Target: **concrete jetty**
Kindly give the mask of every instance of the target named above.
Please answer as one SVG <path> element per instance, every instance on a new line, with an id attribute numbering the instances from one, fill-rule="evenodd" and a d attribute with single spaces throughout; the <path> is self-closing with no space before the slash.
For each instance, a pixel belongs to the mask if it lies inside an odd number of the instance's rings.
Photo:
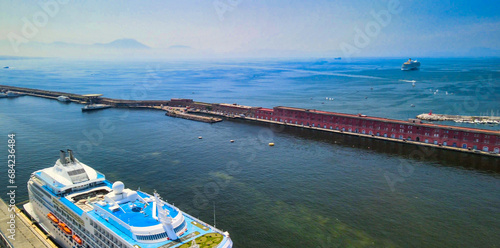
<path id="1" fill-rule="evenodd" d="M 424 113 L 417 116 L 418 119 L 429 121 L 453 121 L 459 123 L 485 124 L 500 124 L 500 117 L 490 116 L 472 116 L 452 115 L 440 114 L 428 113 Z"/>
<path id="2" fill-rule="evenodd" d="M 9 207 L 4 201 L 0 199 L 0 247 L 16 248 L 20 247 L 25 248 L 58 248 L 58 246 L 40 229 L 18 208 L 14 206 L 11 212 L 8 211 Z M 14 240 L 7 237 L 13 234 L 9 230 L 11 224 L 7 223 L 11 220 L 11 214 L 15 215 L 15 229 L 15 236 L 12 236 L 16 239 Z"/>
<path id="3" fill-rule="evenodd" d="M 222 119 L 217 117 L 209 116 L 198 115 L 191 112 L 188 112 L 181 108 L 176 108 L 167 107 L 163 108 L 166 112 L 166 114 L 165 115 L 173 117 L 183 118 L 186 119 L 198 121 L 209 123 L 214 123 L 222 121 Z"/>

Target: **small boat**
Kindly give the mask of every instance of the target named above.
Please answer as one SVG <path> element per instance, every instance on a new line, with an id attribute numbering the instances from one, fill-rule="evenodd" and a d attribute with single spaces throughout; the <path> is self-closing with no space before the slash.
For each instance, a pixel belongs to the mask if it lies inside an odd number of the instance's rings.
<path id="1" fill-rule="evenodd" d="M 0 98 L 10 98 L 17 97 L 25 95 L 17 92 L 9 91 L 5 92 L 7 93 L 0 93 Z"/>
<path id="2" fill-rule="evenodd" d="M 68 96 L 60 95 L 62 96 L 58 96 L 57 99 L 58 101 L 65 102 L 69 102 L 71 101 L 69 97 Z"/>
<path id="3" fill-rule="evenodd" d="M 409 60 L 402 64 L 401 70 L 405 71 L 414 70 L 419 70 L 420 64 L 421 63 L 416 60 L 414 60 L 412 61 L 410 57 Z"/>
<path id="4" fill-rule="evenodd" d="M 111 105 L 101 104 L 91 104 L 87 105 L 82 108 L 82 112 L 96 110 L 104 109 L 109 108 L 111 108 Z"/>
<path id="5" fill-rule="evenodd" d="M 9 66 L 5 66 L 2 68 L 6 69 L 9 69 Z"/>

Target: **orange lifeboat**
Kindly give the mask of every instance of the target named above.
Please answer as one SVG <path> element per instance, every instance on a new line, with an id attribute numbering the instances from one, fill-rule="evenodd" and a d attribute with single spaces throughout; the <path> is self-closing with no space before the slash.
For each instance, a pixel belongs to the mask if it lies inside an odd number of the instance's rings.
<path id="1" fill-rule="evenodd" d="M 54 214 L 50 213 L 48 213 L 47 216 L 50 220 L 56 224 L 60 223 L 59 222 L 58 218 L 57 217 L 56 218 Z"/>
<path id="2" fill-rule="evenodd" d="M 79 236 L 75 235 L 73 235 L 72 238 L 80 245 L 82 245 L 83 242 Z"/>
<path id="3" fill-rule="evenodd" d="M 59 228 L 65 232 L 66 234 L 71 235 L 72 233 L 71 229 L 65 224 L 61 222 L 60 224 L 59 222 Z"/>

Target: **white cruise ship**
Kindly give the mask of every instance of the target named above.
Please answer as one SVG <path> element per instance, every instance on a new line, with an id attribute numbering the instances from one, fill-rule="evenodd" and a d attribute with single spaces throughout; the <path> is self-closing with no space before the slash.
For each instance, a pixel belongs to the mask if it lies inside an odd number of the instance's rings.
<path id="1" fill-rule="evenodd" d="M 30 202 L 23 207 L 55 241 L 62 247 L 109 248 L 171 248 L 207 247 L 230 248 L 233 244 L 228 233 L 215 228 L 183 212 L 179 209 L 163 200 L 156 192 L 152 195 L 146 193 L 125 188 L 123 183 L 119 181 L 112 183 L 106 180 L 103 174 L 80 162 L 73 156 L 72 151 L 68 149 L 68 155 L 63 151 L 53 167 L 46 168 L 33 173 L 28 183 L 28 189 Z"/>
<path id="2" fill-rule="evenodd" d="M 401 70 L 405 71 L 412 70 L 419 70 L 420 66 L 421 63 L 419 61 L 415 60 L 411 60 L 411 57 L 410 59 L 402 64 Z"/>

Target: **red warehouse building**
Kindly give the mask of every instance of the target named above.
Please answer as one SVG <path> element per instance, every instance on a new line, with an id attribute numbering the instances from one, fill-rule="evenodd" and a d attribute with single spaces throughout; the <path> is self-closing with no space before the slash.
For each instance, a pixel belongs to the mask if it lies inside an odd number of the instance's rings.
<path id="1" fill-rule="evenodd" d="M 456 147 L 466 149 L 475 149 L 487 152 L 500 153 L 500 132 L 496 131 L 470 128 L 422 123 L 420 120 L 412 119 L 405 121 L 359 115 L 346 114 L 306 109 L 279 106 L 272 109 L 262 108 L 255 109 L 255 118 L 289 124 L 324 129 L 336 130 L 342 132 L 358 133 L 368 135 L 420 142 L 452 147 Z"/>

